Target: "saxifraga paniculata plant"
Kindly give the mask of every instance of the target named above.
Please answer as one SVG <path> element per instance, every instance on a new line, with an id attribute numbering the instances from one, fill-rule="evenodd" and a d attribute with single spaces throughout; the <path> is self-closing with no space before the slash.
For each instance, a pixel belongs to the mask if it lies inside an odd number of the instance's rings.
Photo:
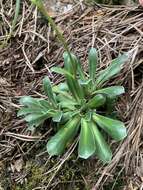
<path id="1" fill-rule="evenodd" d="M 121 71 L 123 64 L 128 60 L 128 55 L 126 54 L 121 55 L 114 59 L 110 65 L 105 69 L 98 73 L 96 71 L 98 59 L 96 48 L 91 48 L 89 52 L 88 61 L 89 66 L 87 74 L 84 72 L 78 59 L 75 55 L 65 52 L 63 56 L 64 58 L 64 68 L 54 67 L 50 70 L 53 72 L 64 75 L 66 81 L 56 85 L 52 85 L 47 75 L 43 80 L 43 87 L 48 99 L 40 99 L 27 96 L 21 98 L 19 103 L 24 106 L 18 111 L 18 116 L 24 116 L 24 119 L 28 122 L 30 129 L 37 127 L 43 124 L 45 120 L 51 118 L 51 121 L 57 124 L 57 133 L 47 142 L 47 150 L 50 155 L 61 155 L 65 150 L 69 142 L 79 135 L 78 152 L 79 157 L 86 159 L 93 155 L 95 155 L 104 162 L 109 162 L 113 156 L 110 148 L 106 141 L 104 132 L 117 141 L 119 141 L 125 138 L 127 134 L 125 126 L 121 121 L 107 117 L 107 113 L 105 107 L 110 107 L 110 104 L 120 95 L 124 93 L 124 86 L 116 86 L 104 87 L 105 83 L 114 76 Z"/>

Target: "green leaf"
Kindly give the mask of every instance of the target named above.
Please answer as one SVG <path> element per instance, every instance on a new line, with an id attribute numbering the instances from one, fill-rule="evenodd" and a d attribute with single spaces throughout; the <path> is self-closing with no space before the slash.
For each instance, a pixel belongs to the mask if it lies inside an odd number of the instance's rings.
<path id="1" fill-rule="evenodd" d="M 77 70 L 77 66 L 78 66 L 76 59 L 77 60 L 75 55 L 71 53 L 69 54 L 68 52 L 64 52 L 63 56 L 64 60 L 64 66 L 67 71 L 72 75 L 73 75 L 75 79 L 76 76 Z"/>
<path id="2" fill-rule="evenodd" d="M 69 89 L 68 88 L 67 84 L 65 82 L 61 82 L 60 84 L 53 86 L 53 90 L 54 92 L 58 91 L 56 92 L 60 92 L 63 91 L 61 92 L 65 91 L 63 92 L 68 92 Z"/>
<path id="3" fill-rule="evenodd" d="M 112 157 L 112 153 L 109 146 L 108 145 L 105 141 L 102 135 L 98 129 L 95 123 L 93 122 L 92 121 L 91 126 L 94 134 L 95 144 L 96 148 L 95 153 L 99 158 L 100 159 L 104 162 L 110 162 Z"/>
<path id="4" fill-rule="evenodd" d="M 65 92 L 65 93 L 57 95 L 57 99 L 59 102 L 62 101 L 68 101 L 70 104 L 77 105 L 77 102 L 76 101 L 69 93 Z"/>
<path id="5" fill-rule="evenodd" d="M 64 124 L 65 123 L 71 119 L 73 112 L 74 111 L 66 111 L 65 114 L 64 112 L 60 123 Z"/>
<path id="6" fill-rule="evenodd" d="M 118 141 L 119 140 L 120 140 L 124 139 L 127 135 L 126 129 L 124 125 L 124 123 L 120 122 L 122 121 L 112 119 L 107 117 L 102 116 L 98 114 L 95 114 L 94 112 L 93 116 L 93 120 L 105 131 L 114 139 Z"/>
<path id="7" fill-rule="evenodd" d="M 117 58 L 112 61 L 112 62 L 105 70 L 101 71 L 100 75 L 97 77 L 96 82 L 96 86 L 100 87 L 98 86 L 100 86 L 105 82 L 118 73 L 119 73 L 122 68 L 124 63 L 128 60 L 128 55 L 126 54 L 124 54 L 117 57 Z"/>
<path id="8" fill-rule="evenodd" d="M 70 92 L 76 100 L 79 100 L 79 97 L 81 93 L 82 93 L 78 83 L 77 79 L 74 79 L 72 75 L 72 78 L 71 75 L 67 75 L 69 76 L 66 75 L 66 84 L 67 91 L 65 90 L 60 89 L 58 86 L 54 86 L 53 89 L 54 92 L 61 95 L 68 97 L 67 98 L 72 96 L 69 94 Z M 69 90 L 69 93 L 68 92 Z M 83 94 L 82 95 L 83 97 Z"/>
<path id="9" fill-rule="evenodd" d="M 67 52 L 65 52 L 64 55 L 64 64 L 65 68 L 72 76 L 72 77 L 68 75 L 65 75 L 68 87 L 70 91 L 76 100 L 82 99 L 84 97 L 84 93 L 82 87 L 80 85 L 78 80 L 76 76 L 77 70 L 77 64 L 75 60 L 75 56 L 72 54 L 71 53 L 71 58 L 69 56 Z M 72 60 L 70 59 L 72 58 Z"/>
<path id="10" fill-rule="evenodd" d="M 90 100 L 89 101 L 86 105 L 87 107 L 92 108 L 97 108 L 104 105 L 106 100 L 106 98 L 101 94 L 99 94 L 95 96 Z"/>
<path id="11" fill-rule="evenodd" d="M 50 110 L 44 113 L 33 113 L 32 115 L 32 113 L 28 115 L 24 118 L 29 124 L 31 126 L 35 126 L 36 127 L 43 123 L 45 120 L 51 117 L 55 114 L 55 111 L 54 110 Z"/>
<path id="12" fill-rule="evenodd" d="M 57 93 L 56 100 L 58 100 L 59 95 L 62 96 L 69 98 L 72 98 L 73 100 L 73 98 L 70 93 L 70 91 L 68 91 L 68 92 L 63 90 L 63 91 L 58 88 L 59 87 L 54 87 L 53 90 L 53 92 Z"/>
<path id="13" fill-rule="evenodd" d="M 66 123 L 64 127 L 61 127 L 59 131 L 48 141 L 47 145 L 47 149 L 48 153 L 52 156 L 54 155 L 58 155 L 62 154 L 66 147 L 68 142 L 74 138 L 77 133 L 77 132 L 79 125 L 80 118 L 79 117 L 76 117 L 72 118 L 67 124 Z"/>
<path id="14" fill-rule="evenodd" d="M 75 106 L 71 104 L 71 105 L 67 103 L 69 102 L 60 102 L 59 105 L 60 107 L 66 109 L 66 107 L 69 111 L 74 110 L 75 110 Z"/>
<path id="15" fill-rule="evenodd" d="M 70 77 L 67 77 L 67 83 L 70 91 L 74 97 L 75 99 L 79 101 L 79 99 L 83 99 L 84 97 L 84 93 L 82 88 L 77 79 L 74 79 Z"/>
<path id="16" fill-rule="evenodd" d="M 51 109 L 51 105 L 50 104 L 47 100 L 35 98 L 33 98 L 29 96 L 25 96 L 20 99 L 20 104 L 21 104 L 28 107 L 30 109 L 34 109 L 32 110 L 36 109 L 35 110 L 40 112 L 45 111 L 47 111 L 47 109 Z"/>
<path id="17" fill-rule="evenodd" d="M 42 119 L 39 119 L 32 121 L 28 123 L 28 130 L 32 131 L 36 128 L 34 127 L 37 127 L 43 124 L 44 122 L 44 120 Z"/>
<path id="18" fill-rule="evenodd" d="M 85 80 L 83 81 L 84 80 L 79 80 L 79 82 L 83 90 L 85 95 L 88 96 L 89 95 L 91 90 L 90 91 L 92 84 L 92 80 L 90 79 Z"/>
<path id="19" fill-rule="evenodd" d="M 82 65 L 79 59 L 77 58 L 76 57 L 77 67 L 77 71 L 79 75 L 79 78 L 84 81 L 85 79 L 86 81 L 86 79 L 83 68 L 82 69 Z"/>
<path id="20" fill-rule="evenodd" d="M 20 99 L 20 104 L 26 106 L 31 106 L 29 107 L 33 106 L 31 107 L 37 107 L 38 105 L 38 100 L 35 98 L 33 98 L 29 96 L 25 96 L 21 98 Z"/>
<path id="21" fill-rule="evenodd" d="M 18 117 L 24 115 L 26 115 L 32 113 L 41 113 L 41 110 L 31 108 L 27 108 L 23 107 L 18 111 L 17 115 Z"/>
<path id="22" fill-rule="evenodd" d="M 62 84 L 61 82 L 58 86 L 61 91 L 66 91 L 67 92 L 69 90 L 67 85 L 64 81 Z"/>
<path id="23" fill-rule="evenodd" d="M 78 153 L 79 157 L 86 159 L 90 157 L 95 151 L 95 146 L 93 134 L 91 130 L 91 123 L 87 121 L 84 119 L 82 119 L 81 122 L 81 129 L 79 142 Z"/>
<path id="24" fill-rule="evenodd" d="M 48 97 L 50 102 L 55 106 L 56 106 L 56 102 L 52 89 L 51 83 L 48 77 L 45 77 L 43 80 L 43 85 L 45 93 Z"/>
<path id="25" fill-rule="evenodd" d="M 86 80 L 86 79 L 82 66 L 80 62 L 78 60 L 78 65 L 77 69 L 79 76 L 79 78 L 82 80 Z"/>
<path id="26" fill-rule="evenodd" d="M 53 122 L 57 122 L 57 123 L 61 121 L 63 114 L 61 111 L 58 111 L 53 117 L 53 119 L 52 117 Z"/>
<path id="27" fill-rule="evenodd" d="M 42 121 L 43 119 L 43 121 L 53 116 L 54 115 L 54 111 L 52 110 L 50 110 L 46 112 L 42 114 L 43 113 L 33 113 L 28 115 L 24 118 L 27 122 L 31 123 L 29 122 L 37 122 L 41 120 Z"/>
<path id="28" fill-rule="evenodd" d="M 48 100 L 40 99 L 39 98 L 39 103 L 44 109 L 44 110 L 48 111 L 46 110 L 51 109 L 53 108 L 51 104 L 50 104 Z"/>
<path id="29" fill-rule="evenodd" d="M 91 80 L 92 79 L 89 79 L 85 80 L 79 80 L 79 83 L 83 86 L 90 87 L 92 85 Z"/>
<path id="30" fill-rule="evenodd" d="M 64 57 L 65 67 L 72 75 L 74 75 L 75 78 L 77 73 L 77 71 L 80 77 L 80 79 L 85 80 L 85 78 L 86 80 L 85 75 L 80 62 L 79 60 L 74 54 L 70 53 L 71 57 L 69 55 L 66 51 L 63 56 Z"/>
<path id="31" fill-rule="evenodd" d="M 95 48 L 91 48 L 89 52 L 88 61 L 89 59 L 89 75 L 93 82 L 95 81 L 95 79 L 97 64 L 98 59 L 97 50 Z"/>
<path id="32" fill-rule="evenodd" d="M 122 94 L 125 93 L 125 90 L 123 86 L 113 86 L 105 88 L 98 90 L 94 91 L 93 94 L 98 94 L 98 93 L 107 95 L 107 96 L 111 98 Z"/>
<path id="33" fill-rule="evenodd" d="M 20 0 L 16 0 L 16 4 L 15 11 L 14 18 L 12 22 L 12 24 L 10 36 L 13 34 L 15 28 L 18 18 L 20 10 L 20 5 L 21 1 Z"/>
<path id="34" fill-rule="evenodd" d="M 50 69 L 52 73 L 53 72 L 63 75 L 66 75 L 72 77 L 73 79 L 73 75 L 68 71 L 62 68 L 58 67 L 53 67 Z"/>
<path id="35" fill-rule="evenodd" d="M 78 105 L 76 101 L 71 97 L 73 96 L 67 96 L 63 94 L 61 96 L 61 94 L 57 96 L 57 100 L 59 101 L 59 105 L 63 108 L 68 108 L 69 110 L 73 109 L 71 110 L 75 109 L 75 105 Z"/>

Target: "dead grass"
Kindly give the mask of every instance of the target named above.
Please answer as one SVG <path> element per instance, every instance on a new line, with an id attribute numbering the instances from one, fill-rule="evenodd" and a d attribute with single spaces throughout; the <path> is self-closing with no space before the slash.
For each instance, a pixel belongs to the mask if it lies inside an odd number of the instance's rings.
<path id="1" fill-rule="evenodd" d="M 85 190 L 88 186 L 94 190 L 99 189 L 107 189 L 106 185 L 112 183 L 111 189 L 117 189 L 116 182 L 121 176 L 127 189 L 141 188 L 143 181 L 143 145 L 142 141 L 143 137 L 143 60 L 143 10 L 136 7 L 98 7 L 88 7 L 83 4 L 77 4 L 74 9 L 66 14 L 62 14 L 54 18 L 66 38 L 70 48 L 82 61 L 86 71 L 87 52 L 92 45 L 99 49 L 100 63 L 98 69 L 99 70 L 105 67 L 109 64 L 111 59 L 116 57 L 120 53 L 130 51 L 132 56 L 128 64 L 124 66 L 122 73 L 112 80 L 109 84 L 123 84 L 126 90 L 125 95 L 120 98 L 117 108 L 120 117 L 125 123 L 128 130 L 128 136 L 124 141 L 119 143 L 111 142 L 114 152 L 113 161 L 108 165 L 104 165 L 95 158 L 92 158 L 87 161 L 83 161 L 71 156 L 74 149 L 74 143 L 69 150 L 62 158 L 50 159 L 45 151 L 45 143 L 51 133 L 50 126 L 48 130 L 44 128 L 34 134 L 32 134 L 26 130 L 26 123 L 22 120 L 16 117 L 16 112 L 19 107 L 18 100 L 22 95 L 42 96 L 41 91 L 41 83 L 43 76 L 48 75 L 56 84 L 62 79 L 58 76 L 50 73 L 50 68 L 54 65 L 63 65 L 62 53 L 64 51 L 60 43 L 57 42 L 55 35 L 47 24 L 30 4 L 29 1 L 24 0 L 21 4 L 21 9 L 19 18 L 14 35 L 3 49 L 0 49 L 0 146 L 0 159 L 5 171 L 9 171 L 10 189 L 17 189 L 13 184 L 25 183 L 24 180 L 29 177 L 21 174 L 25 171 L 23 167 L 18 173 L 17 166 L 13 164 L 16 170 L 12 170 L 12 164 L 22 158 L 22 164 L 25 165 L 26 161 L 31 159 L 40 160 L 45 167 L 44 175 L 44 179 L 39 182 L 39 187 L 32 189 L 61 189 L 75 187 L 73 184 L 79 183 L 79 189 L 84 184 Z M 0 45 L 6 39 L 10 29 L 11 23 L 14 13 L 14 1 L 11 5 L 7 0 L 0 3 L 0 23 L 2 23 L 0 27 Z M 79 173 L 70 178 L 62 179 L 66 166 L 65 162 L 68 158 L 68 167 L 65 171 L 70 171 L 70 167 L 73 166 L 73 173 L 81 170 L 79 178 Z M 21 182 L 18 181 L 19 175 L 23 176 Z M 13 177 L 15 173 L 19 174 L 18 177 Z M 86 172 L 81 169 L 79 168 L 85 168 Z M 63 184 L 68 184 L 68 186 L 63 186 Z"/>

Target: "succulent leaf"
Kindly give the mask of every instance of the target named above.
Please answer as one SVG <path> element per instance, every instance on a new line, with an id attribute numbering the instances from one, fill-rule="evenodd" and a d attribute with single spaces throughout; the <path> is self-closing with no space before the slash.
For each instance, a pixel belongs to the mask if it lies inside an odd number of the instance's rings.
<path id="1" fill-rule="evenodd" d="M 101 95 L 103 94 L 97 94 L 99 95 L 95 95 L 92 99 L 88 101 L 87 106 L 88 107 L 91 109 L 93 108 L 93 109 L 103 106 L 105 104 L 106 100 L 105 96 Z"/>
<path id="2" fill-rule="evenodd" d="M 123 86 L 112 86 L 110 87 L 104 88 L 94 91 L 93 94 L 98 94 L 99 93 L 100 94 L 104 94 L 111 98 L 122 94 L 125 93 L 125 90 Z"/>
<path id="3" fill-rule="evenodd" d="M 72 61 L 71 59 L 68 54 L 69 53 L 64 53 L 64 62 L 65 68 L 73 77 L 67 75 L 65 76 L 66 78 L 68 87 L 75 99 L 79 101 L 79 99 L 80 99 L 84 98 L 84 94 L 83 90 L 80 85 L 76 75 L 77 73 L 77 63 L 75 59 L 76 59 L 74 55 L 72 54 L 71 53 Z"/>
<path id="4" fill-rule="evenodd" d="M 52 86 L 50 81 L 48 77 L 45 77 L 43 80 L 43 85 L 45 93 L 48 97 L 50 102 L 55 106 L 57 105 L 54 95 L 52 90 Z"/>
<path id="5" fill-rule="evenodd" d="M 23 107 L 18 111 L 17 116 L 19 116 L 26 115 L 32 113 L 38 113 L 42 111 L 40 110 L 31 108 L 27 108 Z"/>
<path id="6" fill-rule="evenodd" d="M 90 157 L 95 151 L 95 145 L 93 133 L 91 129 L 91 125 L 90 127 L 91 123 L 89 121 L 85 121 L 87 120 L 83 118 L 81 120 L 81 126 L 80 137 L 79 142 L 78 153 L 79 157 L 86 159 Z"/>
<path id="7" fill-rule="evenodd" d="M 88 61 L 89 59 L 89 74 L 91 80 L 92 78 L 93 83 L 95 81 L 96 71 L 98 58 L 97 51 L 95 48 L 91 48 L 89 52 Z"/>
<path id="8" fill-rule="evenodd" d="M 64 61 L 65 65 L 64 63 L 65 68 L 70 74 L 74 76 L 75 79 L 76 77 L 77 71 L 77 67 L 78 65 L 76 60 L 76 56 L 74 54 L 70 53 L 70 54 L 67 52 L 66 51 L 63 55 Z"/>
<path id="9" fill-rule="evenodd" d="M 52 88 L 55 93 L 65 92 L 69 92 L 67 91 L 69 90 L 67 84 L 65 82 L 61 82 L 60 84 L 53 86 L 53 88 Z"/>
<path id="10" fill-rule="evenodd" d="M 99 158 L 100 159 L 104 162 L 110 162 L 112 157 L 112 153 L 109 146 L 108 145 L 105 141 L 101 133 L 98 129 L 95 123 L 93 121 L 91 124 L 94 135 L 95 143 L 96 148 L 95 153 Z"/>
<path id="11" fill-rule="evenodd" d="M 120 140 L 124 139 L 127 135 L 126 129 L 124 125 L 124 123 L 120 122 L 122 121 L 112 119 L 107 117 L 102 116 L 98 114 L 94 113 L 93 115 L 93 119 L 103 130 L 107 132 L 109 136 L 110 136 L 114 139 L 118 141 L 119 140 Z"/>
<path id="12" fill-rule="evenodd" d="M 51 72 L 53 72 L 63 75 L 69 76 L 73 78 L 73 76 L 70 72 L 65 69 L 58 67 L 52 67 L 51 70 Z"/>
<path id="13" fill-rule="evenodd" d="M 128 60 L 128 55 L 126 54 L 124 54 L 117 57 L 117 58 L 112 61 L 112 62 L 105 70 L 101 71 L 100 75 L 97 77 L 96 82 L 96 86 L 99 87 L 105 82 L 118 73 L 119 73 L 122 68 L 124 63 Z"/>
<path id="14" fill-rule="evenodd" d="M 31 96 L 22 96 L 24 97 L 20 98 L 20 104 L 26 106 L 31 106 L 29 107 L 33 106 L 31 107 L 37 107 L 39 103 L 38 104 L 38 99 L 30 97 Z"/>
<path id="15" fill-rule="evenodd" d="M 61 121 L 63 114 L 61 111 L 58 111 L 57 114 L 56 112 L 52 118 L 53 122 L 57 122 L 57 123 Z"/>
<path id="16" fill-rule="evenodd" d="M 79 125 L 80 118 L 79 117 L 75 117 L 68 121 L 68 122 L 64 127 L 60 127 L 62 128 L 48 141 L 47 145 L 47 149 L 48 153 L 52 156 L 54 155 L 58 155 L 62 154 L 66 147 L 68 142 L 72 139 L 74 138 L 77 133 Z"/>

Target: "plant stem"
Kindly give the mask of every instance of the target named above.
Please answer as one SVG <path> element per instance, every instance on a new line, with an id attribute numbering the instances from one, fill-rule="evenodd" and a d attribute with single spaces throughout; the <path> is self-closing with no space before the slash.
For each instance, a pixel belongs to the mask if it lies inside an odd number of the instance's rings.
<path id="1" fill-rule="evenodd" d="M 16 6 L 14 18 L 12 24 L 10 35 L 11 36 L 12 35 L 16 25 L 19 14 L 20 10 L 20 4 L 21 0 L 16 0 Z"/>
<path id="2" fill-rule="evenodd" d="M 51 26 L 56 33 L 58 37 L 59 41 L 61 41 L 62 45 L 63 43 L 64 48 L 68 53 L 71 59 L 72 59 L 69 48 L 68 47 L 67 43 L 65 39 L 60 31 L 53 20 L 49 15 L 42 1 L 43 0 L 31 0 L 31 1 L 35 6 L 36 4 L 36 6 L 39 10 L 49 22 Z"/>

